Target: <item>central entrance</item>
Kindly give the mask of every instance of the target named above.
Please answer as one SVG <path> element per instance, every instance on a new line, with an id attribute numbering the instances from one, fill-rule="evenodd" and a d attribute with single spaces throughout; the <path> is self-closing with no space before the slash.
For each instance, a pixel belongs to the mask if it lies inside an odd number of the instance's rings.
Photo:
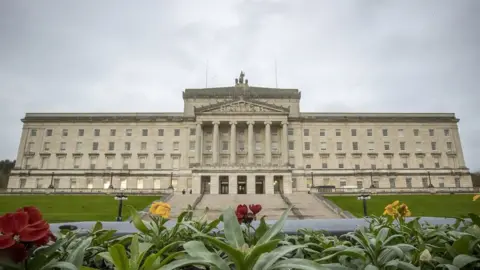
<path id="1" fill-rule="evenodd" d="M 220 185 L 220 194 L 229 194 L 229 181 L 228 176 L 221 176 L 219 177 Z"/>
<path id="2" fill-rule="evenodd" d="M 201 176 L 201 194 L 210 194 L 210 177 L 208 176 Z"/>
<path id="3" fill-rule="evenodd" d="M 245 176 L 237 176 L 237 193 L 240 194 L 247 194 L 247 177 Z"/>
<path id="4" fill-rule="evenodd" d="M 264 187 L 265 180 L 265 176 L 255 176 L 255 194 L 264 194 L 265 192 L 265 185 Z"/>

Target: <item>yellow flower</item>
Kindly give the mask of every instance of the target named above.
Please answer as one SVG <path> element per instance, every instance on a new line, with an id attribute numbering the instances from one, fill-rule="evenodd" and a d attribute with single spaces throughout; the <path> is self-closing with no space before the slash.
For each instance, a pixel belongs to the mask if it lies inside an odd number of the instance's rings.
<path id="1" fill-rule="evenodd" d="M 394 204 L 390 204 L 386 206 L 383 215 L 389 215 L 393 217 L 396 217 L 398 213 L 396 208 L 392 205 Z"/>
<path id="2" fill-rule="evenodd" d="M 164 218 L 168 218 L 170 215 L 171 207 L 168 203 L 160 202 L 153 202 L 151 206 L 149 212 L 152 214 L 160 216 Z"/>
<path id="3" fill-rule="evenodd" d="M 400 202 L 398 201 L 400 200 L 395 200 L 397 201 L 394 201 L 391 205 L 394 207 L 398 206 Z"/>
<path id="4" fill-rule="evenodd" d="M 480 198 L 480 194 L 478 194 L 473 197 L 473 201 L 475 201 Z"/>
<path id="5" fill-rule="evenodd" d="M 401 217 L 401 218 L 411 216 L 411 213 L 408 207 L 405 203 L 402 203 L 400 206 L 400 202 L 398 200 L 386 206 L 384 210 L 383 215 L 388 215 L 394 217 L 392 218 L 396 218 Z"/>
<path id="6" fill-rule="evenodd" d="M 411 213 L 406 204 L 402 203 L 398 209 L 399 215 L 402 217 L 406 217 L 411 216 Z"/>

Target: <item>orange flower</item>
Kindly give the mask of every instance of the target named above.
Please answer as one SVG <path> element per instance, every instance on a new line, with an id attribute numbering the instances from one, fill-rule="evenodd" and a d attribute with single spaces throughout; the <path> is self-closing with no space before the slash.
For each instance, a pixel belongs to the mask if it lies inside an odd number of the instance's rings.
<path id="1" fill-rule="evenodd" d="M 480 198 L 480 194 L 478 194 L 473 197 L 473 201 L 475 201 Z"/>
<path id="2" fill-rule="evenodd" d="M 402 218 L 406 217 L 411 216 L 411 213 L 408 207 L 405 203 L 400 204 L 400 202 L 398 200 L 386 206 L 384 210 L 383 215 L 388 215 L 393 217 L 394 218 Z"/>

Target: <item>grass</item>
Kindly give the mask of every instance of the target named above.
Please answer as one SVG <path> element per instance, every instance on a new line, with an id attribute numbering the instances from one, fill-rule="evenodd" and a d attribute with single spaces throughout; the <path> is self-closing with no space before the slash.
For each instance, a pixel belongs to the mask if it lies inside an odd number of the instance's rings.
<path id="1" fill-rule="evenodd" d="M 0 196 L 0 216 L 7 212 L 13 212 L 24 206 L 35 206 L 41 210 L 44 218 L 49 222 L 53 223 L 57 222 L 86 221 L 115 221 L 118 211 L 118 201 L 114 200 L 113 195 L 27 195 L 23 196 Z M 122 212 L 122 216 L 124 220 L 129 216 L 126 205 L 131 205 L 138 210 L 142 210 L 155 200 L 159 200 L 159 196 L 129 196 L 127 200 L 123 202 L 124 206 Z"/>
<path id="2" fill-rule="evenodd" d="M 473 194 L 458 194 L 454 195 L 381 195 L 373 196 L 367 202 L 368 215 L 383 215 L 384 207 L 396 200 L 398 200 L 407 204 L 413 216 L 449 217 L 459 217 L 471 213 L 480 214 L 480 201 L 472 202 Z M 357 196 L 328 196 L 328 198 L 344 210 L 348 211 L 357 217 L 363 217 L 363 206 L 361 201 L 357 200 Z"/>

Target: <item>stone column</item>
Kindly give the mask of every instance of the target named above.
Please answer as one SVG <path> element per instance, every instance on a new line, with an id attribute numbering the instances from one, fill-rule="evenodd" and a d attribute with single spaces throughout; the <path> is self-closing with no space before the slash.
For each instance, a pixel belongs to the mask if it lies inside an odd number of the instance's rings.
<path id="1" fill-rule="evenodd" d="M 272 122 L 270 121 L 266 121 L 265 123 L 264 121 L 265 127 L 265 164 L 269 165 L 270 163 L 271 165 L 271 126 Z"/>
<path id="2" fill-rule="evenodd" d="M 281 146 L 283 164 L 285 165 L 288 164 L 288 142 L 288 126 L 286 121 L 282 122 L 282 148 Z"/>
<path id="3" fill-rule="evenodd" d="M 202 129 L 202 124 L 201 122 L 197 122 L 196 125 L 196 134 L 195 153 L 195 163 L 197 163 L 197 164 L 201 162 L 201 147 Z"/>
<path id="4" fill-rule="evenodd" d="M 253 164 L 254 162 L 254 136 L 253 127 L 254 123 L 253 121 L 249 121 L 247 122 L 248 128 L 248 164 Z"/>
<path id="5" fill-rule="evenodd" d="M 216 121 L 212 122 L 213 126 L 213 133 L 212 150 L 212 154 L 213 164 L 218 164 L 219 150 L 218 152 L 219 140 L 219 126 L 220 122 L 218 121 Z"/>
<path id="6" fill-rule="evenodd" d="M 230 142 L 231 140 L 230 147 L 230 161 L 231 165 L 235 165 L 236 163 L 236 126 L 237 122 L 235 121 L 231 121 L 230 123 L 231 127 Z"/>

